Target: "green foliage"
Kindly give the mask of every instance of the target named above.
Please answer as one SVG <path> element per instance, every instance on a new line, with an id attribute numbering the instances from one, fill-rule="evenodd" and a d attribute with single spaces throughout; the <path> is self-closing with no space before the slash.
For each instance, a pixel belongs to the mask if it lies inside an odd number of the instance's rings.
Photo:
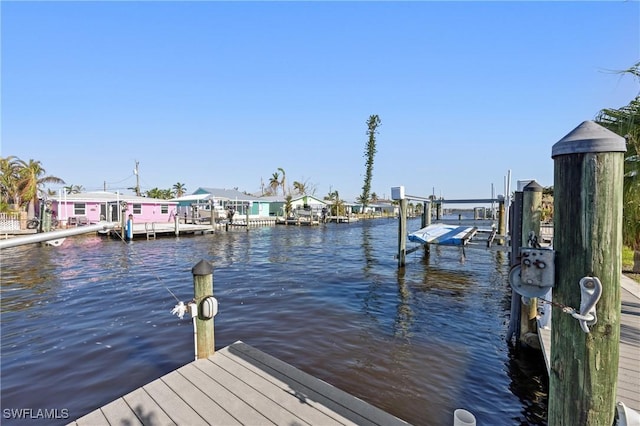
<path id="1" fill-rule="evenodd" d="M 595 120 L 599 124 L 625 138 L 627 150 L 625 157 L 623 193 L 623 243 L 635 249 L 640 251 L 640 96 L 636 96 L 629 104 L 617 109 L 605 109 L 601 110 Z M 621 72 L 640 78 L 640 62 L 629 69 Z"/>
<path id="2" fill-rule="evenodd" d="M 43 185 L 52 183 L 61 184 L 66 183 L 62 179 L 54 176 L 46 175 L 46 171 L 42 166 L 41 162 L 31 159 L 27 162 L 13 156 L 8 157 L 0 157 L 0 170 L 2 173 L 0 180 L 0 193 L 1 197 L 0 201 L 10 204 L 14 204 L 19 208 L 24 208 L 30 203 L 37 203 L 38 197 L 46 195 Z"/>
<path id="3" fill-rule="evenodd" d="M 185 185 L 185 184 L 178 182 L 177 183 L 173 185 L 172 190 L 174 191 L 172 191 L 176 198 L 177 197 L 181 197 L 186 193 L 187 189 Z"/>
<path id="4" fill-rule="evenodd" d="M 145 196 L 149 198 L 162 199 L 169 199 L 173 198 L 174 193 L 173 193 L 172 189 L 164 189 L 154 188 L 145 192 Z"/>
<path id="5" fill-rule="evenodd" d="M 365 153 L 366 162 L 365 165 L 365 174 L 364 183 L 362 189 L 363 191 L 360 197 L 363 207 L 366 207 L 368 203 L 370 195 L 372 175 L 375 155 L 377 151 L 376 146 L 376 138 L 377 128 L 381 125 L 381 121 L 378 115 L 370 115 L 370 116 L 367 122 L 367 131 L 368 139 L 366 144 Z"/>
<path id="6" fill-rule="evenodd" d="M 284 205 L 285 215 L 286 217 L 290 217 L 290 216 L 292 212 L 292 197 L 290 194 L 286 196 Z"/>

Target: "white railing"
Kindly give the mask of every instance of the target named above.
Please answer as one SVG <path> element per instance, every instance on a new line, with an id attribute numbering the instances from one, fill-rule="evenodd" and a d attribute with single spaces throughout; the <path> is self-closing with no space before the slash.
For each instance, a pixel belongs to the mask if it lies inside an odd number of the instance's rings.
<path id="1" fill-rule="evenodd" d="M 20 230 L 20 213 L 0 213 L 0 231 L 13 231 Z"/>

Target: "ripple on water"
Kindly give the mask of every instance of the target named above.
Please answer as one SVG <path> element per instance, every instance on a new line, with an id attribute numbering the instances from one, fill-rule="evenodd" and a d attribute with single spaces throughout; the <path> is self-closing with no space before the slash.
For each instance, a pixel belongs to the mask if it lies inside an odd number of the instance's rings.
<path id="1" fill-rule="evenodd" d="M 36 245 L 4 250 L 1 281 L 2 333 L 2 408 L 68 408 L 74 419 L 194 359 L 191 321 L 170 315 L 177 298 L 186 302 L 193 297 L 192 267 L 203 258 L 214 265 L 214 292 L 221 306 L 216 321 L 216 344 L 220 347 L 242 340 L 417 425 L 449 424 L 453 409 L 463 407 L 475 413 L 479 424 L 545 424 L 546 390 L 544 367 L 511 352 L 504 341 L 510 300 L 506 287 L 507 261 L 492 252 L 446 248 L 434 248 L 427 262 L 418 251 L 409 257 L 407 267 L 399 271 L 394 257 L 398 222 L 379 220 L 322 227 L 272 227 L 177 239 L 169 238 L 125 244 L 92 236 L 70 238 L 58 249 Z"/>

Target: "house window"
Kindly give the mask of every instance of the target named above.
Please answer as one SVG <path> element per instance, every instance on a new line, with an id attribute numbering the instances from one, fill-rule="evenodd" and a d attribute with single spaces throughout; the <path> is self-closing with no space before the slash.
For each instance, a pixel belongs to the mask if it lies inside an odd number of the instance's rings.
<path id="1" fill-rule="evenodd" d="M 133 206 L 133 214 L 137 214 L 138 215 L 142 213 L 142 204 L 138 203 L 134 203 Z"/>
<path id="2" fill-rule="evenodd" d="M 168 205 L 164 204 L 162 204 L 161 207 L 161 214 L 167 214 L 169 210 L 169 209 Z"/>
<path id="3" fill-rule="evenodd" d="M 82 216 L 86 215 L 86 204 L 84 203 L 74 203 L 74 215 L 77 216 Z"/>

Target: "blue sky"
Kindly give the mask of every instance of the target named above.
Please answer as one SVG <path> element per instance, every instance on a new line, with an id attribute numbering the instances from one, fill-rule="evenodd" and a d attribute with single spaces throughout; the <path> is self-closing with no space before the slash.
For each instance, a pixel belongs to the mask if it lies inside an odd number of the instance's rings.
<path id="1" fill-rule="evenodd" d="M 593 119 L 601 108 L 621 108 L 640 92 L 638 81 L 609 71 L 628 68 L 640 59 L 640 2 L 599 2 L 23 2 L 1 2 L 2 155 L 41 161 L 47 172 L 88 190 L 120 190 L 135 186 L 134 164 L 139 161 L 141 189 L 167 189 L 180 181 L 190 193 L 200 187 L 238 188 L 255 194 L 279 167 L 285 170 L 287 182 L 304 181 L 321 197 L 336 189 L 342 198 L 355 199 L 362 191 L 365 167 L 366 121 L 372 113 L 381 117 L 371 190 L 388 198 L 392 186 L 404 185 L 408 194 L 426 196 L 434 192 L 447 198 L 488 198 L 493 184 L 500 195 L 509 169 L 513 180 L 534 178 L 545 187 L 553 184 L 552 145 L 585 120 Z"/>

